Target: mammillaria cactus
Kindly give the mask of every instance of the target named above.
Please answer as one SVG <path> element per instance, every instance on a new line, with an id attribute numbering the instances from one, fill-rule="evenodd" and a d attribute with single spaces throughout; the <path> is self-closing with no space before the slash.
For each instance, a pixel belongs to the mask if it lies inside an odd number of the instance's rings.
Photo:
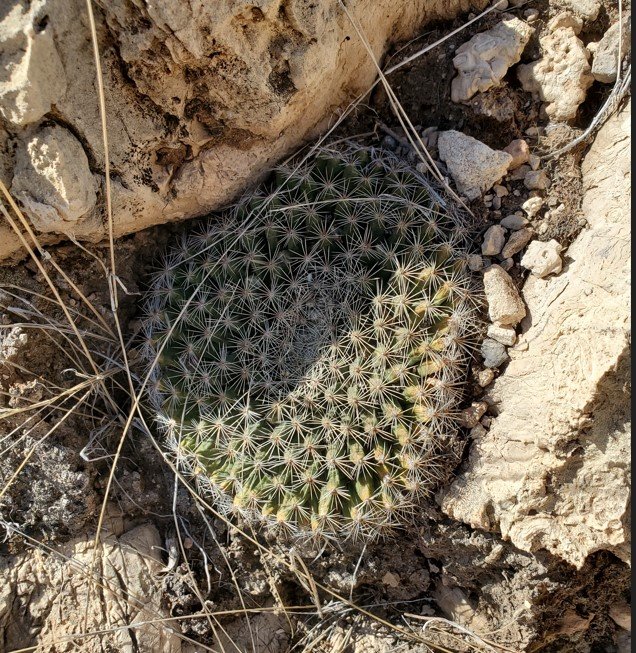
<path id="1" fill-rule="evenodd" d="M 417 173 L 386 152 L 349 144 L 343 149 L 323 149 L 307 162 L 278 169 L 268 184 L 239 202 L 231 211 L 190 233 L 168 254 L 149 291 L 144 322 L 144 355 L 152 370 L 152 398 L 172 452 L 225 512 L 261 522 L 290 534 L 371 539 L 388 532 L 405 519 L 417 499 L 435 484 L 446 439 L 456 431 L 455 418 L 475 321 L 472 283 L 466 265 L 466 226 L 455 210 Z"/>

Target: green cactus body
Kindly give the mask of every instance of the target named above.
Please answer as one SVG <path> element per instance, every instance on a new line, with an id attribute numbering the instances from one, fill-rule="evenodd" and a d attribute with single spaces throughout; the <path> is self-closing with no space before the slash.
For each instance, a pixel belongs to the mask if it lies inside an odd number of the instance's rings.
<path id="1" fill-rule="evenodd" d="M 148 294 L 145 322 L 145 358 L 152 366 L 153 400 L 173 451 L 222 508 L 250 520 L 258 519 L 282 531 L 326 537 L 377 537 L 403 522 L 417 499 L 435 483 L 444 440 L 456 430 L 454 419 L 474 323 L 471 279 L 466 266 L 466 226 L 422 177 L 385 152 L 351 146 L 343 150 L 323 150 L 301 165 L 278 169 L 269 184 L 218 219 L 189 234 L 167 256 Z"/>

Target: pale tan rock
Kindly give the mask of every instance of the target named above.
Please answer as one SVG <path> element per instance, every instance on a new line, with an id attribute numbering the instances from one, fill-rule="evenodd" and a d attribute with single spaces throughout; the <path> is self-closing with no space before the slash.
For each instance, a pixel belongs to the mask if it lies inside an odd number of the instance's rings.
<path id="1" fill-rule="evenodd" d="M 104 85 L 112 176 L 114 233 L 116 237 L 155 225 L 202 215 L 226 205 L 307 140 L 323 133 L 336 113 L 369 88 L 378 71 L 338 0 L 317 2 L 265 0 L 253 5 L 235 2 L 190 3 L 176 0 L 149 3 L 132 0 L 101 2 L 96 18 Z M 8 45 L 7 34 L 17 34 L 15 45 L 0 47 L 2 59 L 0 111 L 12 121 L 6 125 L 19 150 L 30 138 L 29 129 L 47 116 L 54 104 L 54 118 L 79 138 L 103 193 L 104 155 L 92 47 L 86 17 L 86 0 L 35 0 L 30 3 L 8 0 L 8 10 L 0 13 L 0 38 Z M 469 0 L 351 0 L 346 7 L 367 38 L 374 56 L 379 60 L 391 42 L 412 37 L 425 21 L 453 17 L 469 8 Z M 101 195 L 90 227 L 79 238 L 92 241 L 105 237 L 105 205 Z M 13 233 L 0 224 L 0 260 L 25 255 Z M 0 172 L 13 168 L 12 154 L 0 148 Z M 56 231 L 39 235 L 44 245 L 64 238 Z M 488 0 L 475 0 L 472 6 L 484 8 Z M 5 56 L 16 65 L 10 71 Z"/>
<path id="2" fill-rule="evenodd" d="M 8 650 L 22 648 L 26 641 L 34 641 L 37 652 L 64 650 L 70 634 L 97 631 L 107 628 L 113 630 L 101 637 L 81 637 L 82 653 L 98 653 L 105 650 L 128 651 L 151 651 L 159 653 L 183 653 L 178 622 L 159 622 L 170 616 L 162 603 L 163 591 L 158 573 L 162 566 L 160 554 L 162 543 L 157 529 L 151 525 L 141 525 L 117 538 L 113 535 L 106 535 L 96 558 L 97 584 L 91 584 L 87 572 L 93 559 L 93 542 L 91 536 L 74 540 L 59 547 L 57 553 L 35 548 L 26 554 L 2 557 L 0 565 L 0 639 Z M 150 622 L 132 629 L 123 627 L 134 622 Z"/>
<path id="3" fill-rule="evenodd" d="M 572 27 L 560 27 L 540 37 L 541 50 L 543 54 L 542 58 L 529 64 L 517 66 L 518 77 L 524 89 L 535 94 L 543 101 L 546 114 L 553 122 L 568 122 L 575 118 L 579 106 L 585 99 L 587 90 L 594 81 L 588 59 L 589 53 L 582 42 L 576 35 Z"/>
<path id="4" fill-rule="evenodd" d="M 530 155 L 528 143 L 522 139 L 514 139 L 510 144 L 505 147 L 503 151 L 507 152 L 513 157 L 508 170 L 514 170 L 523 164 L 527 163 Z"/>
<path id="5" fill-rule="evenodd" d="M 440 500 L 447 515 L 486 530 L 498 531 L 525 552 L 546 549 L 580 568 L 589 554 L 605 548 L 624 560 L 629 560 L 630 450 L 630 401 L 628 388 L 630 343 L 630 231 L 628 198 L 630 190 L 630 110 L 630 105 L 603 125 L 583 164 L 583 211 L 589 224 L 567 251 L 572 261 L 564 275 L 545 280 L 530 276 L 522 290 L 530 315 L 524 327 L 523 345 L 510 350 L 512 361 L 491 387 L 486 398 L 497 412 L 489 432 L 472 445 L 466 470 Z"/>
<path id="6" fill-rule="evenodd" d="M 506 174 L 512 158 L 507 152 L 492 149 L 480 141 L 455 130 L 440 132 L 438 139 L 438 147 L 440 159 L 445 163 L 460 193 L 464 194 L 469 200 L 473 200 L 492 187 Z"/>
<path id="7" fill-rule="evenodd" d="M 490 325 L 487 330 L 487 336 L 506 346 L 513 346 L 517 339 L 516 331 L 511 327 L 507 327 L 495 325 Z"/>
<path id="8" fill-rule="evenodd" d="M 515 17 L 509 16 L 490 29 L 477 34 L 457 49 L 452 63 L 459 74 L 451 81 L 451 98 L 453 102 L 466 102 L 478 92 L 484 92 L 500 83 L 510 67 L 518 62 L 525 47 L 534 31 L 527 23 Z"/>
<path id="9" fill-rule="evenodd" d="M 524 186 L 530 190 L 546 190 L 550 185 L 550 181 L 544 170 L 531 170 L 524 176 Z"/>
<path id="10" fill-rule="evenodd" d="M 586 21 L 594 21 L 597 19 L 600 9 L 601 4 L 599 0 L 557 0 L 554 4 L 559 7 L 573 13 Z"/>
<path id="11" fill-rule="evenodd" d="M 514 326 L 520 322 L 526 314 L 526 309 L 512 280 L 506 271 L 497 265 L 492 265 L 484 271 L 484 289 L 488 306 L 489 316 L 493 323 L 505 326 Z"/>
<path id="12" fill-rule="evenodd" d="M 82 224 L 82 219 L 87 217 L 89 221 L 88 230 L 95 230 L 93 210 L 97 199 L 95 184 L 86 155 L 80 143 L 68 130 L 56 125 L 39 130 L 18 150 L 11 192 L 25 206 L 31 221 L 38 231 L 45 233 L 72 234 L 85 235 L 87 226 Z"/>
<path id="13" fill-rule="evenodd" d="M 561 255 L 562 247 L 555 239 L 546 242 L 538 241 L 534 241 L 529 245 L 520 262 L 522 266 L 530 270 L 533 275 L 539 278 L 543 278 L 555 274 L 559 274 L 562 269 L 562 262 Z"/>
<path id="14" fill-rule="evenodd" d="M 611 26 L 603 36 L 601 40 L 597 45 L 594 54 L 591 71 L 595 79 L 603 83 L 612 83 L 616 80 L 618 67 L 619 45 L 619 34 L 620 36 L 620 52 L 621 60 L 629 54 L 631 43 L 631 14 L 623 15 L 622 32 L 618 22 Z"/>
<path id="15" fill-rule="evenodd" d="M 548 22 L 548 30 L 553 31 L 559 28 L 566 27 L 570 27 L 577 36 L 583 28 L 583 20 L 578 16 L 566 11 L 559 13 Z"/>
<path id="16" fill-rule="evenodd" d="M 0 23 L 0 113 L 5 120 L 20 127 L 37 121 L 50 111 L 52 106 L 65 94 L 67 85 L 64 69 L 52 35 L 52 30 L 49 25 L 40 30 L 34 30 L 34 17 L 41 9 L 44 3 L 40 0 L 30 3 L 29 9 L 24 9 L 18 2 L 11 8 Z"/>

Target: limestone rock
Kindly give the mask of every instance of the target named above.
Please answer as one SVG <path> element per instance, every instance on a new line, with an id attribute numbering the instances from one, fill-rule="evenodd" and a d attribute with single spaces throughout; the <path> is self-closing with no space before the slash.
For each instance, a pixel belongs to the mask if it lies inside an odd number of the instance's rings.
<path id="1" fill-rule="evenodd" d="M 506 173 L 512 159 L 511 155 L 506 152 L 494 150 L 478 140 L 455 130 L 450 130 L 439 133 L 438 144 L 439 156 L 446 165 L 457 186 L 458 190 L 470 200 L 474 200 L 500 180 Z"/>
<path id="2" fill-rule="evenodd" d="M 618 22 L 611 26 L 604 35 L 599 43 L 595 51 L 591 70 L 594 79 L 603 83 L 612 83 L 616 80 L 618 67 L 619 43 L 619 32 L 621 37 L 620 44 L 621 59 L 629 53 L 631 42 L 631 15 L 627 14 L 623 19 L 623 30 L 620 34 L 620 26 Z"/>
<path id="3" fill-rule="evenodd" d="M 24 143 L 17 153 L 14 177 L 11 188 L 13 195 L 24 204 L 35 227 L 42 233 L 81 233 L 81 219 L 94 209 L 97 197 L 93 177 L 90 170 L 87 157 L 80 143 L 68 130 L 56 125 L 39 130 L 34 136 Z"/>
<path id="4" fill-rule="evenodd" d="M 62 643 L 69 634 L 84 632 L 85 607 L 88 631 L 99 631 L 107 625 L 112 631 L 99 637 L 83 637 L 81 650 L 86 653 L 97 653 L 104 650 L 131 651 L 155 651 L 159 653 L 182 653 L 178 622 L 160 622 L 170 616 L 162 605 L 163 591 L 158 573 L 162 566 L 160 555 L 161 540 L 156 527 L 147 524 L 138 527 L 117 538 L 112 535 L 104 536 L 97 558 L 98 583 L 92 584 L 87 573 L 93 558 L 93 542 L 90 536 L 76 539 L 59 547 L 58 554 L 35 548 L 28 553 L 0 558 L 0 640 L 10 650 L 33 645 L 40 651 L 67 650 Z M 122 627 L 135 622 L 148 622 L 133 629 Z"/>
<path id="5" fill-rule="evenodd" d="M 522 266 L 530 270 L 534 276 L 541 278 L 554 274 L 559 274 L 562 269 L 562 262 L 560 254 L 562 247 L 556 240 L 551 240 L 547 242 L 534 241 L 530 244 L 520 262 Z"/>
<path id="6" fill-rule="evenodd" d="M 523 164 L 527 163 L 530 155 L 528 143 L 522 139 L 514 139 L 509 145 L 505 147 L 503 151 L 507 152 L 513 157 L 509 167 L 510 170 L 514 170 Z"/>
<path id="7" fill-rule="evenodd" d="M 37 121 L 50 111 L 52 106 L 66 93 L 66 79 L 63 66 L 53 38 L 51 27 L 47 25 L 42 29 L 35 29 L 34 18 L 43 5 L 42 1 L 30 3 L 29 8 L 23 12 L 21 6 L 17 2 L 0 24 L 0 113 L 5 120 L 16 125 L 23 126 Z"/>
<path id="8" fill-rule="evenodd" d="M 484 289 L 488 306 L 488 310 L 490 318 L 494 324 L 505 326 L 515 326 L 526 316 L 526 309 L 512 280 L 506 271 L 497 265 L 492 265 L 484 271 Z"/>
<path id="9" fill-rule="evenodd" d="M 443 510 L 450 516 L 484 530 L 497 531 L 525 552 L 546 549 L 580 568 L 590 553 L 606 548 L 625 561 L 629 559 L 630 437 L 629 361 L 630 357 L 630 237 L 629 204 L 624 201 L 630 191 L 630 104 L 607 122 L 599 132 L 583 164 L 583 211 L 589 224 L 567 251 L 572 261 L 564 275 L 545 280 L 530 276 L 523 289 L 530 317 L 524 323 L 523 345 L 510 350 L 512 359 L 503 375 L 493 383 L 486 398 L 498 412 L 488 433 L 473 444 L 466 468 L 441 499 Z"/>
<path id="10" fill-rule="evenodd" d="M 477 34 L 457 49 L 453 64 L 459 74 L 451 82 L 451 98 L 453 102 L 465 102 L 478 92 L 483 92 L 500 83 L 510 67 L 518 62 L 525 47 L 534 31 L 527 23 L 514 17 L 508 17 L 489 30 Z"/>
<path id="11" fill-rule="evenodd" d="M 555 5 L 573 13 L 579 17 L 587 21 L 594 21 L 597 19 L 600 9 L 601 4 L 599 0 L 556 0 Z"/>
<path id="12" fill-rule="evenodd" d="M 515 331 L 512 327 L 508 327 L 493 325 L 489 325 L 487 332 L 487 336 L 506 346 L 513 346 L 517 340 L 517 336 Z"/>
<path id="13" fill-rule="evenodd" d="M 154 225 L 200 216 L 226 205 L 302 144 L 324 132 L 335 112 L 368 90 L 378 71 L 338 0 L 309 3 L 304 0 L 264 0 L 258 3 L 222 2 L 191 3 L 175 0 L 148 3 L 135 0 L 102 1 L 95 16 L 104 82 L 111 168 L 114 233 L 116 237 Z M 40 120 L 52 118 L 79 138 L 101 189 L 104 184 L 104 154 L 92 47 L 84 0 L 34 0 L 29 3 L 7 0 L 0 12 L 0 107 L 11 140 L 24 150 Z M 488 0 L 351 0 L 346 7 L 367 37 L 374 56 L 380 59 L 391 42 L 412 37 L 426 21 L 451 18 L 472 8 L 484 8 Z M 99 200 L 93 223 L 84 223 L 80 239 L 93 240 L 105 237 L 105 205 Z M 17 238 L 0 224 L 0 260 L 25 255 Z M 0 149 L 0 174 L 13 169 L 12 152 Z M 40 236 L 44 245 L 64 238 L 56 228 Z"/>
<path id="14" fill-rule="evenodd" d="M 517 70 L 518 77 L 524 89 L 537 95 L 544 103 L 546 113 L 553 122 L 567 122 L 575 118 L 579 106 L 585 99 L 587 90 L 594 81 L 588 60 L 589 54 L 583 43 L 576 35 L 573 27 L 560 27 L 551 32 L 548 32 L 539 39 L 543 54 L 542 58 L 529 64 L 519 66 Z"/>

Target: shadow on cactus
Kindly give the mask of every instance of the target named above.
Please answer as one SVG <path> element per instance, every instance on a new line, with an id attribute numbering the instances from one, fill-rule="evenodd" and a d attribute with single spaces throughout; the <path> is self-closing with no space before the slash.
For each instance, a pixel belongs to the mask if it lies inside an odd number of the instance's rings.
<path id="1" fill-rule="evenodd" d="M 172 453 L 225 513 L 264 523 L 284 533 L 322 537 L 376 539 L 405 521 L 418 499 L 436 484 L 446 442 L 457 432 L 455 419 L 475 327 L 474 290 L 467 267 L 467 227 L 459 213 L 423 177 L 383 151 L 349 145 L 343 150 L 322 149 L 307 163 L 278 169 L 268 185 L 246 197 L 227 213 L 190 233 L 166 256 L 146 298 L 144 356 L 152 372 L 152 401 Z"/>

